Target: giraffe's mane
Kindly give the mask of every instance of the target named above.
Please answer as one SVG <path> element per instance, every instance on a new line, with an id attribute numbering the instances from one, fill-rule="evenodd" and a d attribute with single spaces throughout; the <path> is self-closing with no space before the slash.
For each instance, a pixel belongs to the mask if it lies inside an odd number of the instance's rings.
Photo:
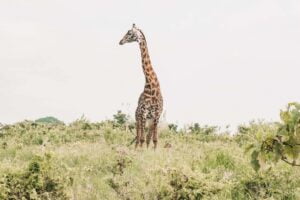
<path id="1" fill-rule="evenodd" d="M 146 38 L 142 30 L 140 29 L 138 29 L 139 31 L 142 35 L 146 43 L 147 43 Z"/>

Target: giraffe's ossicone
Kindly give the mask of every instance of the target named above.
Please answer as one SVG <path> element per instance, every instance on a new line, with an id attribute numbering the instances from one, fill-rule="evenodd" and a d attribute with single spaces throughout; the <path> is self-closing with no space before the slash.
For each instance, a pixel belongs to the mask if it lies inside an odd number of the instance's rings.
<path id="1" fill-rule="evenodd" d="M 148 147 L 152 138 L 154 144 L 154 148 L 158 147 L 157 146 L 158 138 L 158 132 L 157 130 L 160 116 L 162 112 L 163 108 L 163 100 L 158 79 L 156 74 L 153 69 L 148 51 L 147 44 L 145 36 L 142 31 L 133 24 L 132 28 L 128 31 L 119 43 L 121 45 L 132 42 L 136 42 L 139 44 L 141 53 L 143 71 L 145 76 L 145 80 L 146 80 L 144 89 L 138 100 L 138 104 L 135 115 L 136 119 L 136 128 L 137 132 L 136 141 L 136 147 L 140 146 L 142 147 L 145 140 L 144 129 L 145 131 L 146 121 L 149 125 L 149 131 L 146 138 L 147 147 Z"/>

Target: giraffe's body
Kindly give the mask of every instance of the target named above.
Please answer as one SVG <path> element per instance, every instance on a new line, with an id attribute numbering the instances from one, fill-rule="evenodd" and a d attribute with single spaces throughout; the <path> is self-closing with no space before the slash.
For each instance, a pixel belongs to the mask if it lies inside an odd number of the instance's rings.
<path id="1" fill-rule="evenodd" d="M 146 122 L 149 122 L 149 132 L 146 139 L 147 147 L 149 146 L 152 137 L 154 146 L 155 149 L 157 146 L 158 137 L 157 128 L 159 119 L 163 109 L 163 100 L 160 88 L 159 82 L 151 64 L 150 57 L 148 52 L 147 43 L 144 35 L 140 29 L 137 29 L 133 24 L 133 28 L 127 32 L 127 33 L 120 42 L 120 45 L 131 42 L 135 41 L 139 43 L 141 53 L 143 70 L 146 80 L 144 90 L 140 96 L 138 101 L 138 105 L 135 113 L 137 134 L 136 141 L 136 148 L 138 145 L 142 146 L 145 140 L 144 129 L 145 131 Z"/>

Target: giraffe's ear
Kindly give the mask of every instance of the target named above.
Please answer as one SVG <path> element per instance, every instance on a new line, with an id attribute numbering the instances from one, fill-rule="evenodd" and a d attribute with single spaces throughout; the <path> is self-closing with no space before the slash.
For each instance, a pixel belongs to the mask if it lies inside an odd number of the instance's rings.
<path id="1" fill-rule="evenodd" d="M 133 22 L 132 28 L 136 28 L 135 22 L 134 24 Z"/>

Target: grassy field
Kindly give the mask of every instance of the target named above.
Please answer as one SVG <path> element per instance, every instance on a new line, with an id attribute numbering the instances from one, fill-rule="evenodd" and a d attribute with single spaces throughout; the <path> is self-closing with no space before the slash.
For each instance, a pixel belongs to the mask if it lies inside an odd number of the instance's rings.
<path id="1" fill-rule="evenodd" d="M 252 169 L 250 162 L 250 155 L 245 153 L 246 145 L 256 138 L 258 133 L 263 135 L 265 130 L 272 131 L 272 125 L 264 123 L 252 124 L 244 127 L 243 132 L 232 136 L 220 133 L 193 132 L 189 133 L 182 131 L 160 130 L 159 146 L 157 150 L 143 148 L 136 150 L 130 143 L 135 136 L 134 134 L 108 122 L 94 123 L 81 119 L 68 125 L 60 124 L 50 124 L 27 121 L 5 126 L 0 129 L 0 199 L 73 199 L 78 200 L 101 199 L 131 199 L 183 199 L 283 199 L 287 200 L 300 199 L 300 169 L 280 162 L 275 165 L 267 165 L 257 172 Z"/>

